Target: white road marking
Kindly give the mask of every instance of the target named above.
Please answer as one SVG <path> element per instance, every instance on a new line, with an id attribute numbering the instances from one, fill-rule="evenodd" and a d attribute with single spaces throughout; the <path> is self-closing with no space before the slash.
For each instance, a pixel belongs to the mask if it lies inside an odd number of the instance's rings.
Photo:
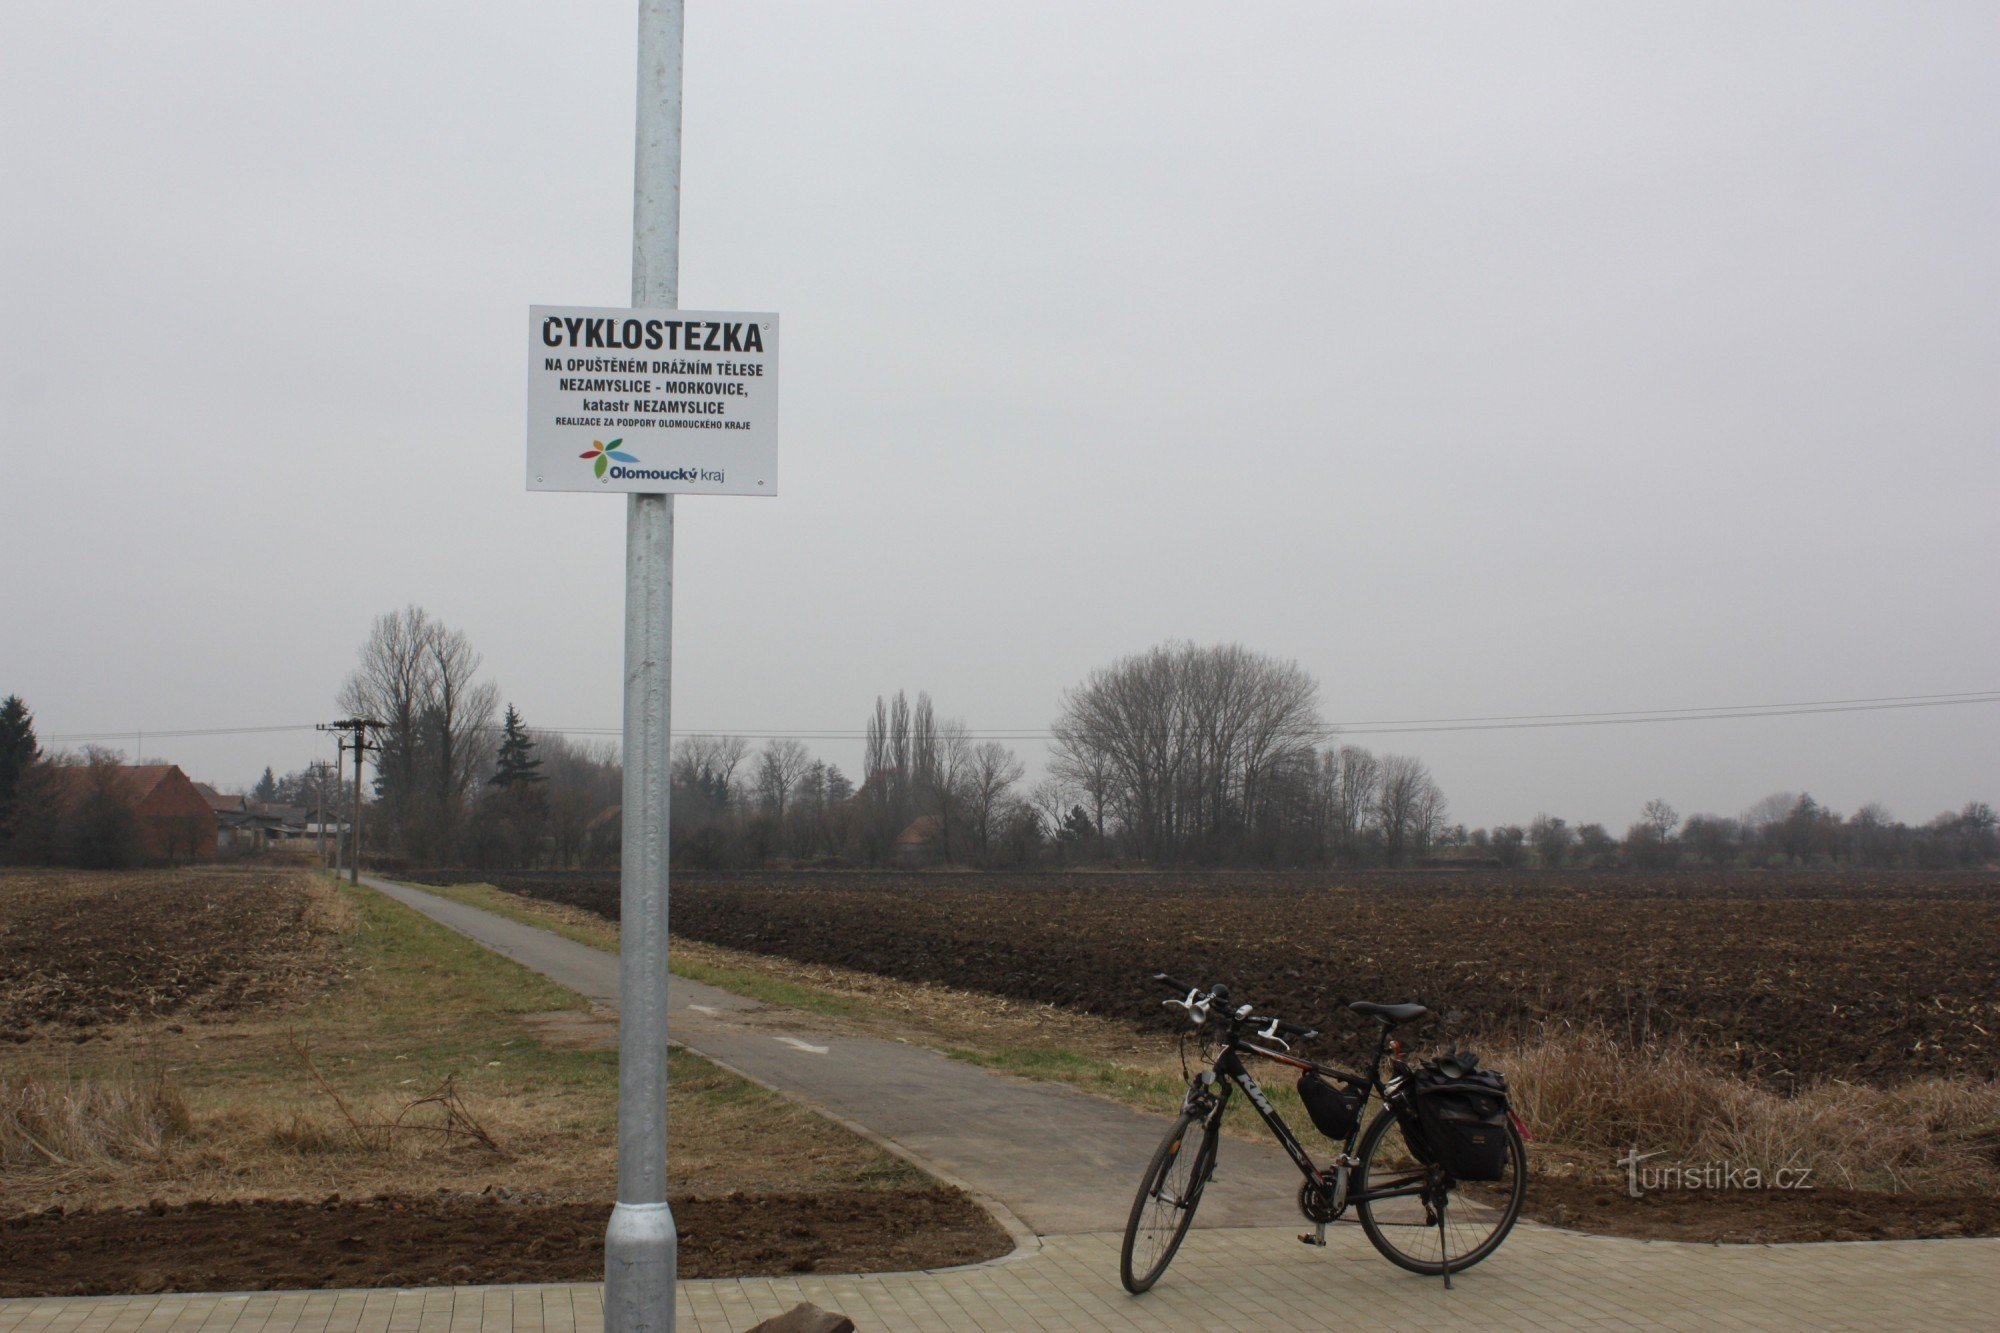
<path id="1" fill-rule="evenodd" d="M 699 1004 L 690 1003 L 686 1007 L 691 1010 L 705 1014 L 713 1015 L 720 1012 L 717 1008 L 710 1006 Z"/>
<path id="2" fill-rule="evenodd" d="M 786 1036 L 778 1036 L 776 1040 L 801 1051 L 818 1055 L 826 1055 L 829 1051 L 829 1047 L 811 1044 L 797 1038 Z"/>

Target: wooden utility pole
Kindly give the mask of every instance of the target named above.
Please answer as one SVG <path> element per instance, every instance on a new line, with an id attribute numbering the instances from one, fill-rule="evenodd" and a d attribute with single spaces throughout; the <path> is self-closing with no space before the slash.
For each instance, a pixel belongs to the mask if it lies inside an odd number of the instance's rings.
<path id="1" fill-rule="evenodd" d="M 349 866 L 349 883 L 358 884 L 358 874 L 361 857 L 361 814 L 363 763 L 367 751 L 372 748 L 379 750 L 379 745 L 372 745 L 368 739 L 368 729 L 384 726 L 378 719 L 351 718 L 317 725 L 318 730 L 350 733 L 342 743 L 343 751 L 351 749 L 355 756 L 353 802 L 350 818 L 351 830 Z"/>

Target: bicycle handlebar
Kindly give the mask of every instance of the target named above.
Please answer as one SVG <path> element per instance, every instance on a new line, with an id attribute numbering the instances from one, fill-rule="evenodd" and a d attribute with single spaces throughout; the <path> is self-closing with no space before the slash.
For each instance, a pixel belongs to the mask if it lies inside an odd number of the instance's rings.
<path id="1" fill-rule="evenodd" d="M 1307 1041 L 1320 1035 L 1318 1031 L 1306 1025 L 1267 1015 L 1240 1014 L 1231 1016 L 1242 1024 L 1273 1033 L 1286 1033 Z M 1152 981 L 1193 998 L 1193 1006 L 1204 1006 L 1213 1000 L 1226 1003 L 1228 995 L 1227 987 L 1217 985 L 1204 993 L 1203 988 L 1183 981 L 1162 972 L 1154 974 Z"/>

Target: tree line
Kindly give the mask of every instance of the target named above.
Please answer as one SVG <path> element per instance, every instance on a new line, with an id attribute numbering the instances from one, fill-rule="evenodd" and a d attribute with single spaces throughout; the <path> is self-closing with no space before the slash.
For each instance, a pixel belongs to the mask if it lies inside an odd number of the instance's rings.
<path id="1" fill-rule="evenodd" d="M 1915 827 L 1897 820 L 1879 803 L 1868 803 L 1846 818 L 1816 801 L 1810 794 L 1778 793 L 1767 796 L 1736 817 L 1700 813 L 1684 820 L 1664 800 L 1650 800 L 1620 839 L 1595 822 L 1573 828 L 1562 819 L 1540 814 L 1526 827 L 1509 825 L 1471 831 L 1453 830 L 1454 842 L 1502 869 L 1526 866 L 1664 869 L 1695 867 L 1784 868 L 1830 866 L 1876 869 L 1943 869 L 1977 867 L 2000 858 L 2000 818 L 1989 803 L 1975 800 Z"/>
<path id="2" fill-rule="evenodd" d="M 772 864 L 955 865 L 1007 868 L 1104 864 L 1397 866 L 1464 862 L 1509 868 L 1835 865 L 1923 868 L 1984 864 L 1998 856 L 1993 808 L 1979 801 L 1912 828 L 1871 803 L 1845 819 L 1806 796 L 1776 794 L 1736 818 L 1702 814 L 1684 821 L 1663 800 L 1650 802 L 1623 835 L 1541 813 L 1530 824 L 1471 829 L 1450 822 L 1446 797 L 1421 759 L 1341 743 L 1321 715 L 1318 682 L 1298 665 L 1237 646 L 1171 642 L 1097 668 L 1059 698 L 1045 775 L 1031 785 L 1014 750 L 939 712 L 927 691 L 879 694 L 865 720 L 863 764 L 857 781 L 795 739 L 692 735 L 676 741 L 670 770 L 673 862 L 689 868 L 741 868 Z M 464 635 L 411 605 L 377 618 L 338 697 L 341 708 L 376 721 L 374 777 L 361 816 L 370 853 L 393 863 L 523 868 L 601 868 L 619 862 L 623 773 L 616 745 L 537 730 L 479 674 L 483 660 Z M 108 773 L 120 757 L 106 750 L 78 757 L 41 755 L 25 705 L 13 697 L 0 706 L 0 856 L 104 864 L 123 844 L 108 777 L 89 788 L 106 794 L 60 830 L 36 767 L 81 761 Z M 280 776 L 266 769 L 255 796 L 351 819 L 348 790 L 316 765 Z"/>

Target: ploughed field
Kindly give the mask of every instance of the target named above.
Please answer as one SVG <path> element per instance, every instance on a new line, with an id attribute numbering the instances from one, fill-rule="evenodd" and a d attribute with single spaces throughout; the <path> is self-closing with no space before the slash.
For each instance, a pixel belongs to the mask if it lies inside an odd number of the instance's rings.
<path id="1" fill-rule="evenodd" d="M 115 873 L 16 870 L 0 878 L 0 1040 L 27 1042 L 39 1029 L 85 1040 L 112 1025 L 135 1019 L 221 1015 L 286 1001 L 333 973 L 337 960 L 338 932 L 306 880 L 287 870 L 200 870 Z"/>
<path id="2" fill-rule="evenodd" d="M 1326 1030 L 1336 1050 L 1354 1050 L 1365 1028 L 1340 1008 L 1351 999 L 1424 1002 L 1442 1019 L 1414 1032 L 1419 1041 L 1531 1035 L 1545 1025 L 1598 1025 L 1629 1041 L 1679 1039 L 1698 1044 L 1714 1063 L 1780 1088 L 1830 1077 L 1884 1083 L 1930 1074 L 1989 1079 L 2000 1075 L 2000 878 L 1991 874 L 1679 873 L 1638 874 L 1480 872 L 935 874 L 908 872 L 790 872 L 675 875 L 671 911 L 674 932 L 733 948 L 998 994 L 1156 1025 L 1166 1022 L 1151 972 L 1228 985 L 1237 999 Z M 475 871 L 422 876 L 438 883 L 476 881 L 617 918 L 617 873 Z"/>

